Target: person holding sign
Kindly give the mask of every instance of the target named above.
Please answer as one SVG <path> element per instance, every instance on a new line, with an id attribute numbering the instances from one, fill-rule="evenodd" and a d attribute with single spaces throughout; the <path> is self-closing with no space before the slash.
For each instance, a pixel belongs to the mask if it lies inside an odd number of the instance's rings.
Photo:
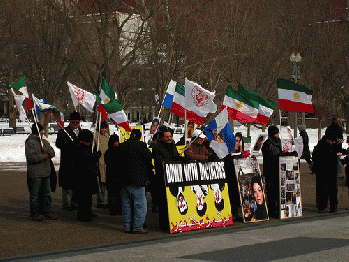
<path id="1" fill-rule="evenodd" d="M 269 210 L 269 215 L 272 217 L 279 218 L 279 193 L 280 189 L 279 182 L 279 156 L 296 156 L 298 155 L 296 151 L 285 153 L 282 149 L 281 139 L 279 137 L 279 129 L 273 125 L 268 128 L 268 139 L 264 142 L 262 147 L 263 161 L 263 175 L 265 178 L 266 187 L 268 204 Z"/>

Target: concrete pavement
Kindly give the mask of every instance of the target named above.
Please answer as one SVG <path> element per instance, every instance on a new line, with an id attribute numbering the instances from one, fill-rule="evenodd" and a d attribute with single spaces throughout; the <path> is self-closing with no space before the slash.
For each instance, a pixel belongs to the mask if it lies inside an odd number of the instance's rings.
<path id="1" fill-rule="evenodd" d="M 307 260 L 314 255 L 325 258 L 333 258 L 347 250 L 348 237 L 348 212 L 345 208 L 349 205 L 348 191 L 346 187 L 339 186 L 339 214 L 318 214 L 315 205 L 315 176 L 309 173 L 308 165 L 302 164 L 301 171 L 303 217 L 285 220 L 272 219 L 264 222 L 244 224 L 236 221 L 233 226 L 188 232 L 180 234 L 170 234 L 160 231 L 158 225 L 158 214 L 152 214 L 150 208 L 147 217 L 146 222 L 149 231 L 149 235 L 140 235 L 124 234 L 121 216 L 110 217 L 107 210 L 96 209 L 94 204 L 94 211 L 98 216 L 93 223 L 82 223 L 76 221 L 76 213 L 61 210 L 61 194 L 60 187 L 52 196 L 55 213 L 60 217 L 58 221 L 33 222 L 29 217 L 28 192 L 26 185 L 26 172 L 20 169 L 3 168 L 0 164 L 0 261 L 38 261 L 50 259 L 64 261 L 162 261 L 166 260 L 171 261 L 265 261 L 281 259 L 287 261 L 299 260 L 299 256 Z"/>

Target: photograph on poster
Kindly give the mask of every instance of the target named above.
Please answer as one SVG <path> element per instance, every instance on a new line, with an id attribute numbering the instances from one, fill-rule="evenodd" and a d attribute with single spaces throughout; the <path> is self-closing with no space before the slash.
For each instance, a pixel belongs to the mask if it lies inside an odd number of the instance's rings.
<path id="1" fill-rule="evenodd" d="M 294 171 L 290 170 L 286 170 L 286 179 L 289 180 L 294 180 Z"/>
<path id="2" fill-rule="evenodd" d="M 267 220 L 269 219 L 267 207 L 266 198 L 264 192 L 264 184 L 261 178 L 260 171 L 258 163 L 256 159 L 235 159 L 234 161 L 239 190 L 240 198 L 242 209 L 242 213 L 244 222 L 253 222 Z"/>
<path id="3" fill-rule="evenodd" d="M 252 149 L 253 152 L 259 152 L 261 149 L 263 144 L 267 137 L 267 134 L 260 134 L 257 139 Z"/>
<path id="4" fill-rule="evenodd" d="M 293 217 L 298 217 L 302 216 L 301 186 L 299 167 L 299 165 L 297 157 L 280 157 L 279 163 L 280 165 L 280 211 L 280 218 L 283 219 Z"/>

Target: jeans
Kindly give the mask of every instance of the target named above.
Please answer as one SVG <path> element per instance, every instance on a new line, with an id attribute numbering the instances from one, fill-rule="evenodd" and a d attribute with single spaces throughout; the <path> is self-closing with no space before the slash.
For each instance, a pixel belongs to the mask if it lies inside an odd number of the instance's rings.
<path id="1" fill-rule="evenodd" d="M 28 177 L 28 185 L 29 195 L 30 213 L 33 218 L 43 214 L 43 215 L 47 215 L 51 213 L 52 211 L 52 202 L 50 192 L 51 191 L 50 184 L 50 177 Z"/>
<path id="2" fill-rule="evenodd" d="M 72 190 L 62 189 L 62 204 L 63 208 L 74 206 L 78 205 L 77 204 L 77 200 L 75 195 Z"/>
<path id="3" fill-rule="evenodd" d="M 124 227 L 125 231 L 130 231 L 132 226 L 132 207 L 131 205 L 133 201 L 133 226 L 132 230 L 135 232 L 142 230 L 145 219 L 147 212 L 147 203 L 145 195 L 145 187 L 125 187 L 121 189 L 122 207 L 122 212 L 124 220 Z"/>

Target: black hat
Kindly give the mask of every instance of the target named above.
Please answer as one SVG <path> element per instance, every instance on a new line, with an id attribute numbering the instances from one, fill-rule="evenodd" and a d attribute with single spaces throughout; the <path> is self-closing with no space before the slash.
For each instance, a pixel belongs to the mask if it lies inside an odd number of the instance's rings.
<path id="1" fill-rule="evenodd" d="M 137 138 L 138 139 L 140 139 L 142 135 L 141 131 L 138 129 L 132 129 L 130 136 L 132 137 L 133 136 Z"/>
<path id="2" fill-rule="evenodd" d="M 112 134 L 109 139 L 108 144 L 108 148 L 113 147 L 115 142 L 119 142 L 119 136 L 116 134 Z"/>
<path id="3" fill-rule="evenodd" d="M 75 111 L 71 113 L 69 119 L 70 120 L 79 120 L 80 122 L 80 114 L 77 112 Z"/>
<path id="4" fill-rule="evenodd" d="M 32 134 L 38 135 L 41 130 L 45 129 L 44 128 L 40 123 L 35 123 L 33 124 L 31 130 L 32 128 Z M 38 129 L 39 127 L 39 132 L 38 131 L 37 127 Z"/>
<path id="5" fill-rule="evenodd" d="M 337 136 L 331 129 L 327 128 L 325 132 L 325 138 L 332 141 L 336 141 L 338 137 Z"/>
<path id="6" fill-rule="evenodd" d="M 78 135 L 78 138 L 79 142 L 83 142 L 88 143 L 93 141 L 93 134 L 90 130 L 86 129 L 82 129 L 82 131 L 81 129 Z"/>
<path id="7" fill-rule="evenodd" d="M 273 125 L 271 126 L 269 126 L 268 131 L 268 135 L 270 136 L 274 136 L 279 133 L 279 131 L 278 127 L 277 127 Z"/>

